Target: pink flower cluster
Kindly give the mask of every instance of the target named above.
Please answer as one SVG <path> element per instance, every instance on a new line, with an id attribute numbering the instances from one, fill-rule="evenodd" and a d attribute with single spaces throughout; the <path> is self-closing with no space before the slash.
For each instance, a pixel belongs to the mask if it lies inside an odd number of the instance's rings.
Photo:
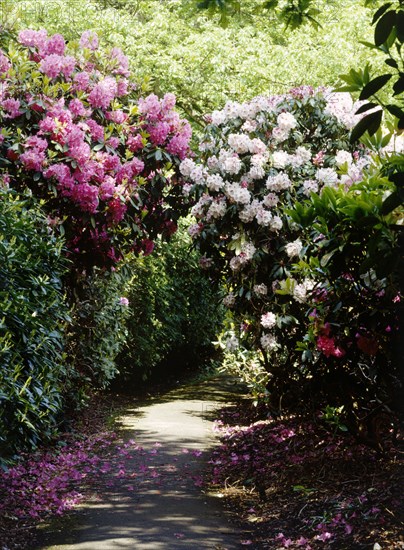
<path id="1" fill-rule="evenodd" d="M 4 54 L 2 50 L 0 50 L 0 74 L 5 73 L 9 72 L 8 71 L 11 67 L 12 66 L 10 62 L 6 56 Z"/>
<path id="2" fill-rule="evenodd" d="M 175 167 L 188 153 L 191 134 L 190 125 L 175 112 L 175 95 L 167 94 L 161 100 L 153 94 L 138 101 L 139 115 L 130 115 L 133 98 L 127 100 L 135 88 L 129 81 L 129 61 L 119 48 L 113 48 L 102 66 L 99 61 L 97 34 L 91 31 L 82 33 L 80 45 L 84 50 L 82 57 L 70 55 L 64 39 L 59 33 L 49 37 L 46 31 L 29 29 L 19 32 L 20 59 L 23 64 L 28 58 L 43 75 L 61 86 L 59 100 L 34 91 L 28 86 L 26 96 L 21 92 L 25 84 L 18 81 L 18 59 L 12 64 L 6 52 L 0 51 L 0 82 L 1 86 L 0 107 L 4 119 L 10 119 L 10 129 L 14 119 L 28 115 L 17 123 L 24 129 L 17 145 L 14 138 L 3 138 L 0 146 L 4 147 L 7 158 L 13 162 L 13 169 L 19 172 L 17 180 L 38 182 L 44 179 L 47 185 L 33 185 L 35 192 L 43 194 L 45 189 L 51 188 L 52 203 L 55 204 L 55 193 L 59 200 L 58 211 L 53 213 L 53 218 L 64 219 L 65 230 L 70 223 L 70 229 L 67 233 L 69 248 L 78 253 L 99 251 L 109 261 L 115 261 L 122 256 L 112 244 L 115 226 L 126 221 L 129 209 L 131 213 L 128 223 L 131 231 L 137 226 L 129 247 L 138 247 L 160 231 L 167 232 L 170 225 L 164 207 L 163 195 L 167 196 L 167 189 L 152 193 L 152 188 L 161 176 L 164 163 L 171 162 Z M 164 187 L 170 189 L 172 185 L 170 178 L 164 178 Z M 16 77 L 9 76 L 9 68 L 15 64 Z M 92 216 L 92 229 L 88 231 L 89 215 Z M 150 160 L 157 147 L 160 153 Z"/>
<path id="3" fill-rule="evenodd" d="M 345 356 L 345 351 L 340 347 L 336 345 L 334 338 L 324 335 L 322 335 L 317 338 L 317 349 L 323 353 L 327 357 L 334 356 L 338 358 Z"/>
<path id="4" fill-rule="evenodd" d="M 179 115 L 173 109 L 175 105 L 175 95 L 168 93 L 161 101 L 156 95 L 152 94 L 145 99 L 139 101 L 139 111 L 146 124 L 145 128 L 153 145 L 160 146 L 165 143 L 168 152 L 179 157 L 183 161 L 189 149 L 189 142 L 191 137 L 192 131 L 188 122 L 180 120 Z"/>

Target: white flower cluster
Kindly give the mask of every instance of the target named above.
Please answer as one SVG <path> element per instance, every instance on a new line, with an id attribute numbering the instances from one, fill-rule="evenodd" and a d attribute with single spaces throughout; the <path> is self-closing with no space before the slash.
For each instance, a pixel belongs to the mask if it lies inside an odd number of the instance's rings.
<path id="1" fill-rule="evenodd" d="M 245 242 L 242 246 L 239 254 L 233 257 L 230 261 L 230 268 L 234 271 L 238 271 L 252 259 L 256 251 L 256 248 L 253 243 L 249 242 Z"/>
<path id="2" fill-rule="evenodd" d="M 262 283 L 258 285 L 254 285 L 253 290 L 256 295 L 260 295 L 264 296 L 267 295 L 268 291 L 268 287 L 263 283 Z"/>
<path id="3" fill-rule="evenodd" d="M 225 307 L 230 308 L 234 306 L 236 301 L 236 297 L 233 292 L 231 292 L 223 298 L 222 302 Z"/>
<path id="4" fill-rule="evenodd" d="M 218 174 L 212 174 L 208 176 L 206 180 L 206 184 L 209 190 L 214 192 L 218 192 L 223 189 L 224 185 L 224 181 L 222 177 Z"/>
<path id="5" fill-rule="evenodd" d="M 312 192 L 317 193 L 319 188 L 318 182 L 315 180 L 305 180 L 303 183 L 303 194 L 309 197 Z"/>
<path id="6" fill-rule="evenodd" d="M 197 224 L 192 224 L 188 229 L 188 233 L 191 237 L 195 237 L 199 235 L 201 233 L 203 226 L 203 225 L 199 223 Z"/>
<path id="7" fill-rule="evenodd" d="M 263 349 L 267 351 L 273 351 L 278 348 L 278 343 L 275 336 L 273 334 L 267 333 L 269 334 L 263 334 L 260 339 L 260 342 Z"/>
<path id="8" fill-rule="evenodd" d="M 303 245 L 300 239 L 296 239 L 295 241 L 289 243 L 285 246 L 285 250 L 289 258 L 298 257 L 300 254 L 303 247 Z"/>
<path id="9" fill-rule="evenodd" d="M 269 329 L 273 328 L 276 324 L 276 316 L 275 314 L 271 312 L 267 312 L 261 316 L 261 324 L 264 328 Z"/>
<path id="10" fill-rule="evenodd" d="M 242 166 L 242 162 L 240 158 L 236 155 L 232 156 L 228 156 L 225 160 L 223 164 L 223 171 L 229 174 L 234 175 L 238 174 L 240 171 Z"/>
<path id="11" fill-rule="evenodd" d="M 226 341 L 226 349 L 231 352 L 232 352 L 236 351 L 239 347 L 239 342 L 238 338 L 234 335 L 232 335 L 228 337 Z"/>
<path id="12" fill-rule="evenodd" d="M 231 183 L 226 184 L 225 188 L 225 192 L 227 196 L 230 200 L 230 202 L 234 202 L 243 205 L 249 204 L 251 200 L 251 195 L 249 191 L 246 187 L 243 187 L 237 182 Z"/>
<path id="13" fill-rule="evenodd" d="M 317 181 L 321 183 L 325 186 L 332 187 L 338 186 L 339 180 L 338 175 L 334 169 L 330 168 L 322 168 L 317 171 L 316 177 Z"/>
<path id="14" fill-rule="evenodd" d="M 302 283 L 294 285 L 293 290 L 293 296 L 296 301 L 300 303 L 306 303 L 307 299 L 307 295 L 312 291 L 315 286 L 316 282 L 310 279 L 305 279 Z"/>
<path id="15" fill-rule="evenodd" d="M 227 141 L 229 145 L 236 153 L 240 154 L 244 154 L 250 152 L 251 140 L 248 135 L 244 134 L 230 134 Z"/>
<path id="16" fill-rule="evenodd" d="M 276 175 L 268 177 L 266 184 L 267 189 L 271 191 L 278 192 L 291 188 L 292 183 L 287 173 L 285 172 L 280 172 Z"/>
<path id="17" fill-rule="evenodd" d="M 197 218 L 201 218 L 203 217 L 205 213 L 205 209 L 206 205 L 210 205 L 212 201 L 212 197 L 207 194 L 203 194 L 197 203 L 192 207 L 191 211 L 191 215 L 192 215 Z"/>
<path id="18" fill-rule="evenodd" d="M 206 219 L 209 223 L 212 219 L 217 219 L 221 218 L 225 215 L 227 208 L 226 202 L 224 198 L 222 199 L 216 200 L 211 203 L 208 210 L 206 215 Z"/>
<path id="19" fill-rule="evenodd" d="M 336 117 L 340 123 L 342 123 L 347 129 L 352 129 L 362 116 L 354 114 L 359 107 L 359 105 L 355 105 L 350 94 L 345 92 L 333 92 L 329 91 L 326 95 L 327 103 L 325 110 L 325 113 Z"/>

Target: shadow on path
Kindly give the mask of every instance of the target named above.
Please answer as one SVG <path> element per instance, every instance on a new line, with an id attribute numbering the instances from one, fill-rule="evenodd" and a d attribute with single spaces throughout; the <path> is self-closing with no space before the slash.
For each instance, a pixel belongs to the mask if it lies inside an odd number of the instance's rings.
<path id="1" fill-rule="evenodd" d="M 132 438 L 131 444 L 135 444 L 136 452 L 125 456 L 125 464 L 120 456 L 112 458 L 122 470 L 122 477 L 106 480 L 105 485 L 99 489 L 93 499 L 75 511 L 61 526 L 50 528 L 41 535 L 42 541 L 37 548 L 41 550 L 111 550 L 123 548 L 156 550 L 199 549 L 231 550 L 245 547 L 240 543 L 247 535 L 229 524 L 218 499 L 203 493 L 201 489 L 203 469 L 207 459 L 209 449 L 215 442 L 212 430 L 212 423 L 217 407 L 231 401 L 241 390 L 227 378 L 218 377 L 211 380 L 179 387 L 163 395 L 137 406 L 128 406 L 117 420 L 124 441 Z"/>

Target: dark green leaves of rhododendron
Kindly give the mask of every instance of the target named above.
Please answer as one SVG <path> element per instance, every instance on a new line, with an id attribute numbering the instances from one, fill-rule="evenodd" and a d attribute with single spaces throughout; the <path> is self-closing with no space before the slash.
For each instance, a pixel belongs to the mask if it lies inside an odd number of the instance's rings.
<path id="1" fill-rule="evenodd" d="M 0 189 L 0 405 L 0 460 L 12 457 L 14 453 L 23 448 L 35 447 L 39 442 L 48 440 L 55 432 L 62 404 L 61 391 L 65 373 L 62 350 L 64 326 L 68 320 L 61 287 L 61 278 L 67 266 L 62 257 L 62 243 L 47 227 L 44 217 L 34 200 L 18 198 L 13 192 Z"/>
<path id="2" fill-rule="evenodd" d="M 368 104 L 368 110 L 376 106 L 381 107 L 396 119 L 396 124 L 399 129 L 404 129 L 404 112 L 401 96 L 404 91 L 404 68 L 401 51 L 404 40 L 404 6 L 402 0 L 398 0 L 394 2 L 386 3 L 378 9 L 374 15 L 372 22 L 375 26 L 374 35 L 374 43 L 364 42 L 365 45 L 374 51 L 380 52 L 386 56 L 385 62 L 394 72 L 384 73 L 370 78 L 370 65 L 365 66 L 363 70 L 351 70 L 349 74 L 343 75 L 340 77 L 347 85 L 338 89 L 353 92 L 360 92 L 359 98 L 363 100 L 371 98 L 372 102 Z M 371 135 L 375 134 L 382 122 L 382 109 L 369 114 L 356 125 L 352 132 L 351 141 L 356 142 L 366 131 Z M 392 79 L 393 83 L 391 87 L 393 98 L 397 98 L 397 103 L 391 103 L 385 99 Z"/>

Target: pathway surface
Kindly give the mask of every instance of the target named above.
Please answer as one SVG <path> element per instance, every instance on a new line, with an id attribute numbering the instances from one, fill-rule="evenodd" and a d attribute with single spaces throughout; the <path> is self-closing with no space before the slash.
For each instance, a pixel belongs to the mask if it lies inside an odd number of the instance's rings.
<path id="1" fill-rule="evenodd" d="M 249 536 L 229 523 L 218 498 L 204 494 L 200 488 L 202 472 L 209 449 L 215 442 L 212 425 L 216 409 L 233 398 L 235 389 L 229 379 L 218 379 L 181 387 L 145 404 L 128 408 L 118 421 L 125 436 L 134 439 L 140 450 L 125 463 L 126 471 L 130 470 L 135 479 L 133 485 L 128 485 L 127 475 L 120 483 L 105 484 L 98 499 L 83 506 L 61 530 L 55 529 L 47 532 L 39 548 L 43 550 L 112 550 L 116 549 L 155 550 L 205 549 L 228 550 L 243 548 L 242 541 Z"/>

